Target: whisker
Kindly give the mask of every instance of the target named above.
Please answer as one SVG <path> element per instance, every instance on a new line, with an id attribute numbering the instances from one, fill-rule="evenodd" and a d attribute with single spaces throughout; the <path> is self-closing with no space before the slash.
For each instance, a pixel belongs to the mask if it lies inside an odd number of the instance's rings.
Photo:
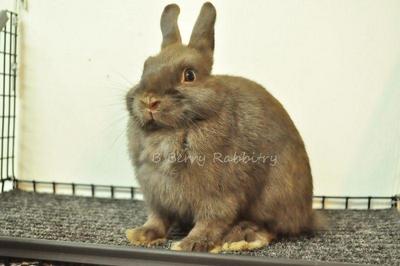
<path id="1" fill-rule="evenodd" d="M 131 81 L 125 76 L 121 73 L 122 72 L 116 71 L 114 68 L 113 72 L 118 75 L 126 82 L 130 85 L 128 86 L 132 86 L 134 85 L 132 81 Z"/>

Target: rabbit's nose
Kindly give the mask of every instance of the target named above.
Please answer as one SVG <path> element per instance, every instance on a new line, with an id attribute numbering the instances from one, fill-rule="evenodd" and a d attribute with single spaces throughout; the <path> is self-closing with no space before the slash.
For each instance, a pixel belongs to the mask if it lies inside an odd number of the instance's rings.
<path id="1" fill-rule="evenodd" d="M 160 100 L 157 99 L 153 97 L 149 97 L 151 98 L 148 98 L 146 102 L 147 102 L 147 109 L 151 112 L 155 111 L 157 109 L 160 104 Z"/>

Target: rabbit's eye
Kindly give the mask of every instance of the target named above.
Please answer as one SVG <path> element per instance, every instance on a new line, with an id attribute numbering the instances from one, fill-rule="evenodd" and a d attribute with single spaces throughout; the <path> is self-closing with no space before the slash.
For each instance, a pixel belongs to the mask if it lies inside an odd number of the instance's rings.
<path id="1" fill-rule="evenodd" d="M 191 82 L 195 81 L 196 77 L 196 74 L 194 70 L 188 68 L 183 71 L 182 82 Z"/>

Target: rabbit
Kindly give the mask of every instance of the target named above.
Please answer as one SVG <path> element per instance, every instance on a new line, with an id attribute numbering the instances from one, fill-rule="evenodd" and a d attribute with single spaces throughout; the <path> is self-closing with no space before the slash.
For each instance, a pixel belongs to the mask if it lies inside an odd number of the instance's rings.
<path id="1" fill-rule="evenodd" d="M 319 226 L 316 214 L 312 208 L 313 185 L 309 161 L 302 138 L 285 109 L 268 91 L 258 84 L 245 78 L 225 75 L 212 75 L 214 43 L 214 26 L 216 19 L 216 8 L 208 1 L 202 7 L 192 32 L 188 46 L 182 43 L 177 21 L 180 10 L 176 4 L 166 5 L 161 17 L 162 44 L 160 53 L 145 60 L 140 82 L 126 93 L 126 103 L 129 114 L 127 133 L 129 154 L 147 207 L 148 217 L 143 226 L 125 231 L 127 238 L 133 245 L 148 246 L 157 245 L 165 242 L 170 228 L 175 224 L 190 224 L 192 228 L 185 238 L 172 244 L 171 250 L 213 252 L 257 249 L 265 246 L 280 236 L 294 236 L 307 232 L 313 232 Z"/>

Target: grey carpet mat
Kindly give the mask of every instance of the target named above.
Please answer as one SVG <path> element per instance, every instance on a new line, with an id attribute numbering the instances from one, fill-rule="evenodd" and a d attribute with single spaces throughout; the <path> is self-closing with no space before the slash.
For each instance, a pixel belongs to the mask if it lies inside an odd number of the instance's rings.
<path id="1" fill-rule="evenodd" d="M 142 224 L 145 220 L 145 212 L 143 202 L 130 200 L 77 197 L 17 191 L 12 191 L 0 194 L 0 235 L 7 236 L 104 244 L 124 246 L 129 246 L 124 234 L 125 230 Z M 249 252 L 233 253 L 235 254 L 276 258 L 300 259 L 315 261 L 325 261 L 348 262 L 363 264 L 400 265 L 400 214 L 393 209 L 381 210 L 328 210 L 324 211 L 331 224 L 329 230 L 319 232 L 313 236 L 306 236 L 290 239 L 281 239 L 260 250 Z M 166 245 L 160 248 L 168 248 L 172 241 L 168 241 Z M 180 238 L 177 233 L 174 238 Z"/>

